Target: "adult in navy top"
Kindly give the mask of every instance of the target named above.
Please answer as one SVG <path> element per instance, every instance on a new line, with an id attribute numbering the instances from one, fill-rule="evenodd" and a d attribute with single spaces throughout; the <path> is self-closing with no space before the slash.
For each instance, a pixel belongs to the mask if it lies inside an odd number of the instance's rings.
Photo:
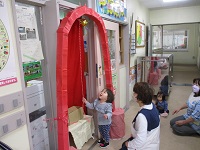
<path id="1" fill-rule="evenodd" d="M 133 89 L 133 95 L 141 109 L 140 110 L 135 117 L 131 125 L 131 137 L 122 144 L 122 148 L 119 150 L 159 150 L 160 138 L 160 121 L 159 114 L 155 106 L 152 102 L 153 95 L 153 91 L 146 82 L 139 82 L 137 83 L 136 83 Z"/>

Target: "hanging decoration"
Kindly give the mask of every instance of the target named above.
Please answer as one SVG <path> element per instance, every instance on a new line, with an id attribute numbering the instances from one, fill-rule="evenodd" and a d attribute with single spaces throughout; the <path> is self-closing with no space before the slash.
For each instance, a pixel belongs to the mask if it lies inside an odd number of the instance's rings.
<path id="1" fill-rule="evenodd" d="M 89 23 L 88 22 L 86 19 L 81 19 L 80 21 L 82 26 L 84 27 L 85 26 Z"/>

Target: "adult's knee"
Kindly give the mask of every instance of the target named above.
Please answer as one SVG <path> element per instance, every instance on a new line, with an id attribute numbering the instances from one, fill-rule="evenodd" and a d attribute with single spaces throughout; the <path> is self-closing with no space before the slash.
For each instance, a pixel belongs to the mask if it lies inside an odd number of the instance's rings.
<path id="1" fill-rule="evenodd" d="M 176 124 L 172 125 L 171 126 L 174 134 L 178 135 L 182 135 L 184 133 L 181 132 Z M 171 122 L 170 123 L 171 125 Z"/>
<path id="2" fill-rule="evenodd" d="M 170 124 L 171 126 L 175 125 L 176 121 L 185 119 L 182 117 L 184 116 L 179 116 L 177 117 L 176 117 L 170 120 Z"/>
<path id="3" fill-rule="evenodd" d="M 177 135 L 183 136 L 187 135 L 191 135 L 190 134 L 186 132 L 186 131 L 181 128 L 182 127 L 175 124 L 172 126 L 172 128 L 173 132 Z"/>
<path id="4" fill-rule="evenodd" d="M 170 120 L 170 124 L 171 128 L 175 123 L 175 120 L 173 119 Z"/>

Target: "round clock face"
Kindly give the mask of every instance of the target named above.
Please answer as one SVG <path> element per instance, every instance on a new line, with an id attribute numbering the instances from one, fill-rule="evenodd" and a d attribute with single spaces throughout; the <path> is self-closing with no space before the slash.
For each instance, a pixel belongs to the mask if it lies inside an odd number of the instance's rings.
<path id="1" fill-rule="evenodd" d="M 0 72 L 2 71 L 5 66 L 7 62 L 9 57 L 10 51 L 9 39 L 7 31 L 2 21 L 1 20 L 0 18 Z"/>

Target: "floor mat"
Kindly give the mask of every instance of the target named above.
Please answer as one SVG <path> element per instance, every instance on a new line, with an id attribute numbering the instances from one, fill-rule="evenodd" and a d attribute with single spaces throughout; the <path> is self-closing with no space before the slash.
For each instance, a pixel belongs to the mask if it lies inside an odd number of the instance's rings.
<path id="1" fill-rule="evenodd" d="M 186 83 L 172 83 L 172 85 L 179 86 L 192 86 L 192 84 Z"/>

